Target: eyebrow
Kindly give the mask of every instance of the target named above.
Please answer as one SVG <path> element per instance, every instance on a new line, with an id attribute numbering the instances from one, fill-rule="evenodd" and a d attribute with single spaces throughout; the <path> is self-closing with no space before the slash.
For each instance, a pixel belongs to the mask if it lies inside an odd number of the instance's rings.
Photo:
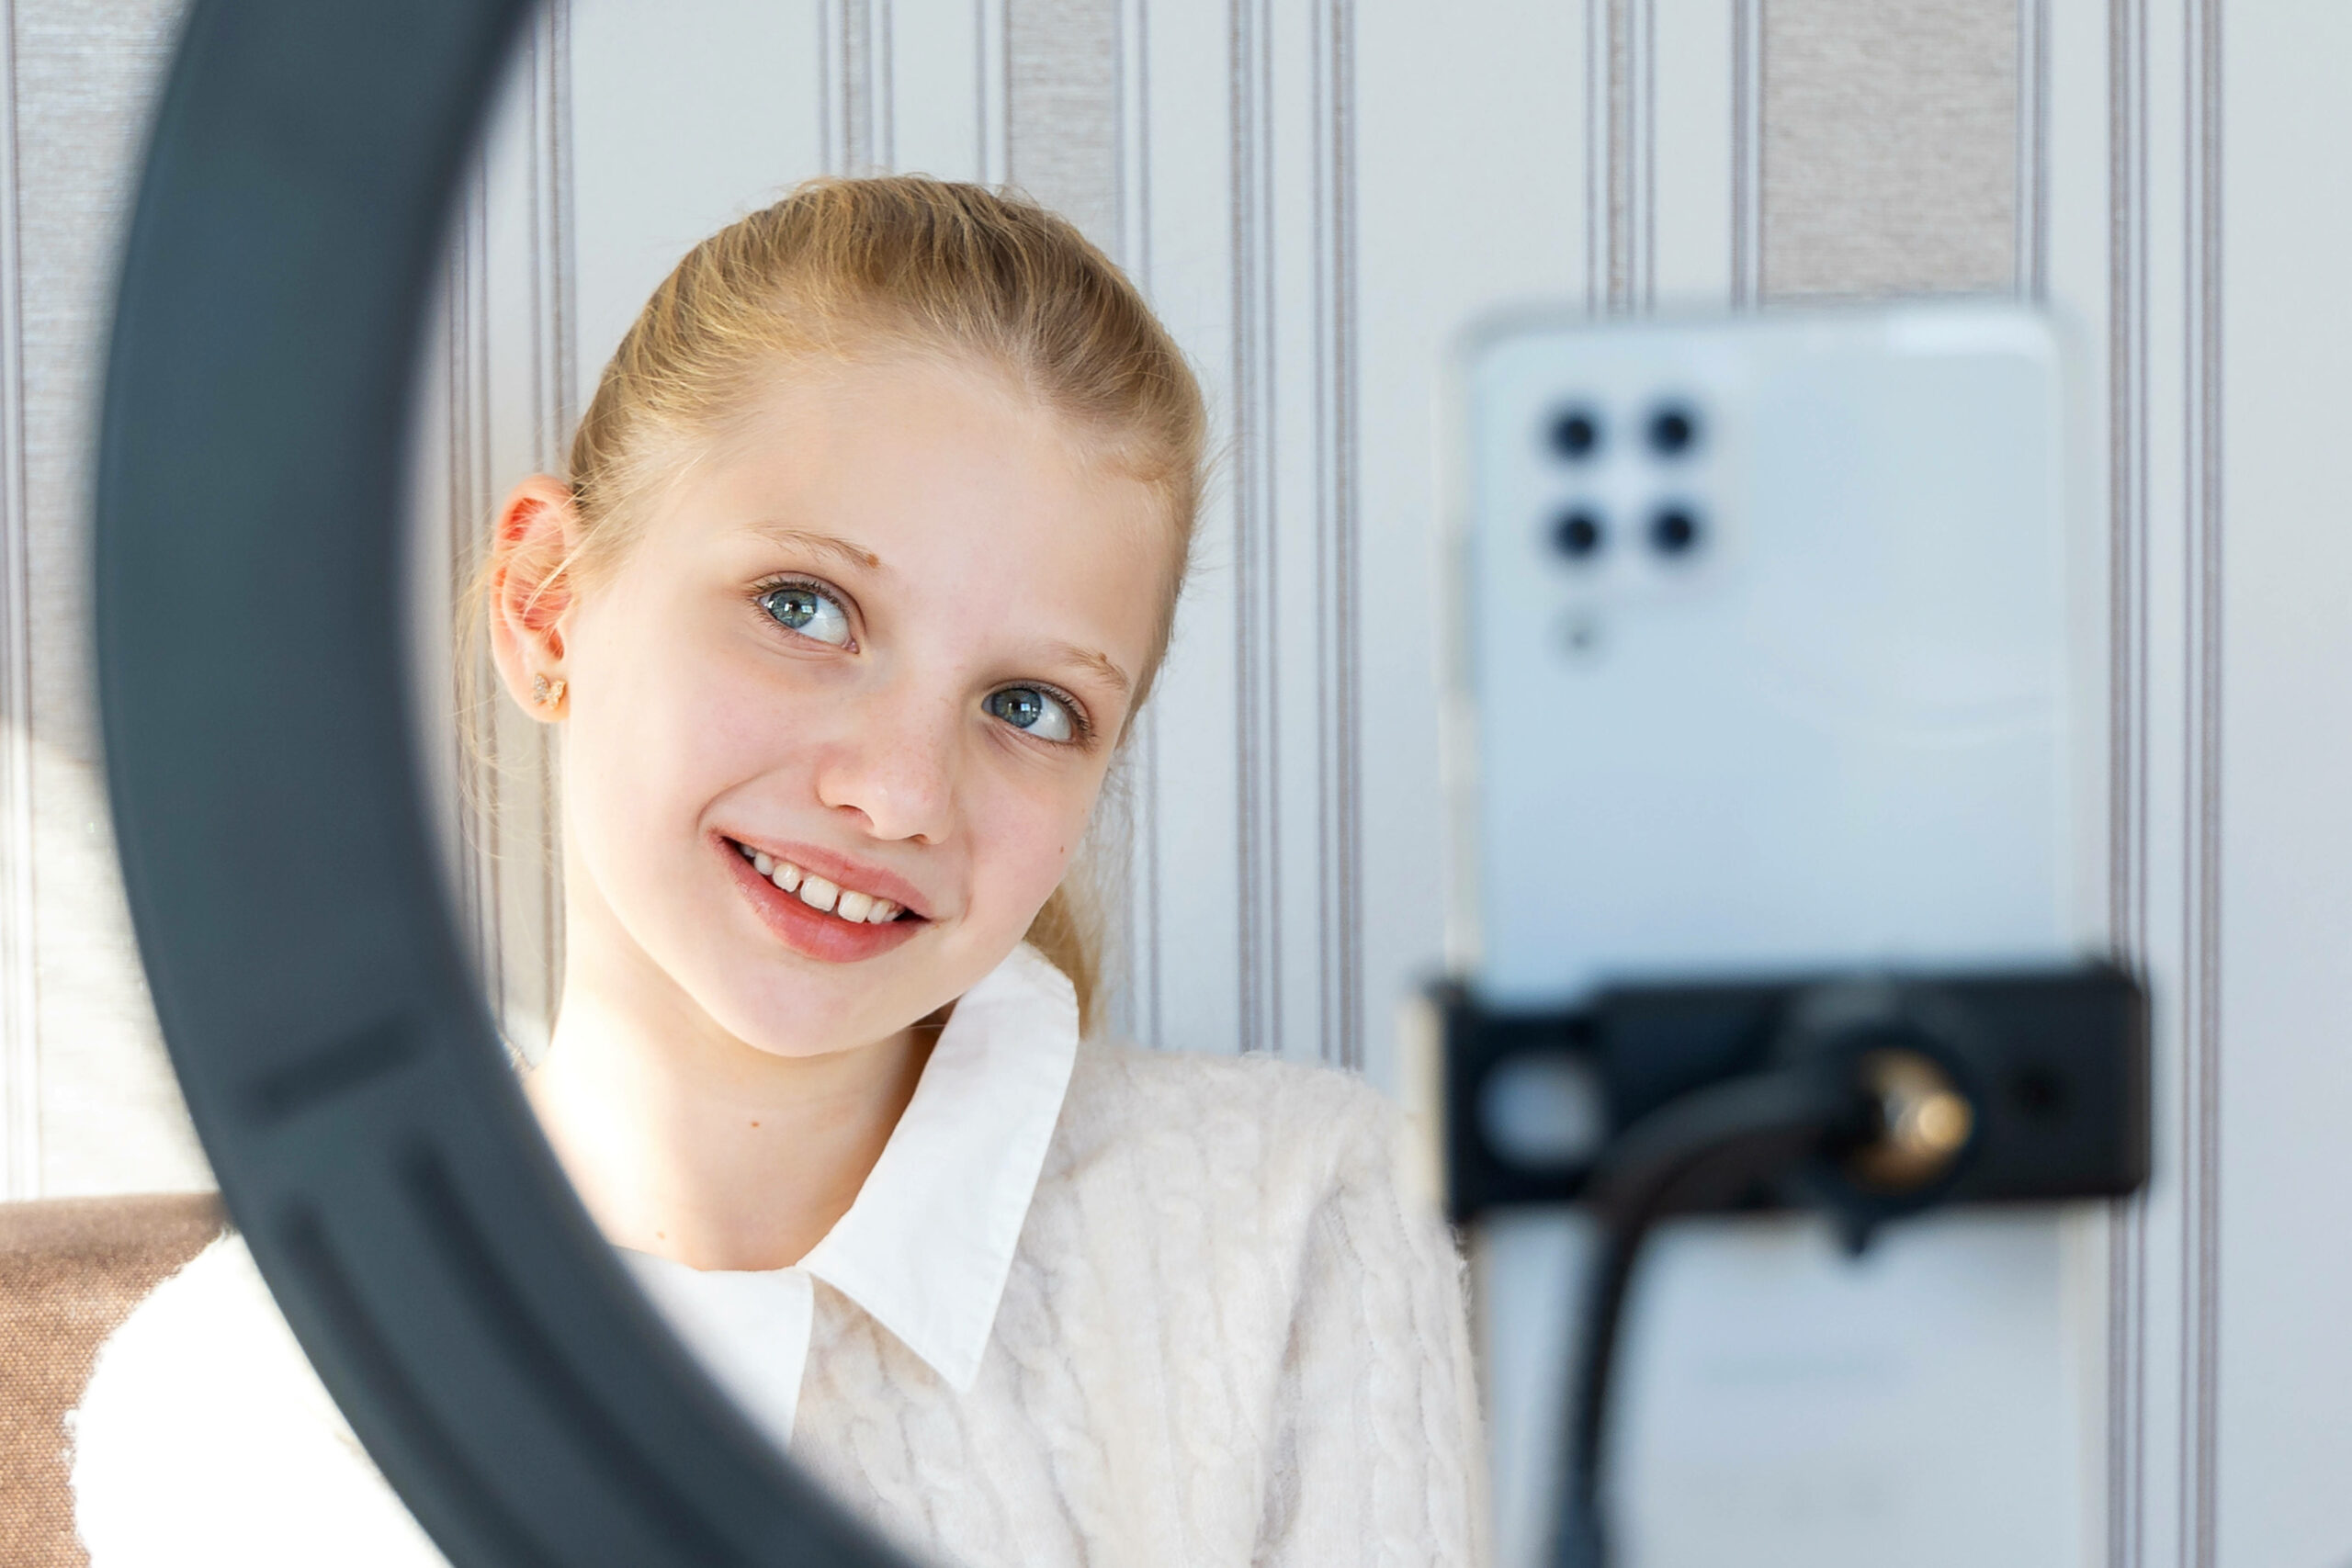
<path id="1" fill-rule="evenodd" d="M 1055 643 L 1047 650 L 1056 657 L 1069 660 L 1092 671 L 1115 686 L 1123 694 L 1132 691 L 1132 682 L 1126 673 L 1114 662 L 1100 651 L 1068 643 Z"/>
<path id="2" fill-rule="evenodd" d="M 839 538 L 768 522 L 755 522 L 750 525 L 752 532 L 780 545 L 830 557 L 868 570 L 885 570 L 877 555 Z"/>

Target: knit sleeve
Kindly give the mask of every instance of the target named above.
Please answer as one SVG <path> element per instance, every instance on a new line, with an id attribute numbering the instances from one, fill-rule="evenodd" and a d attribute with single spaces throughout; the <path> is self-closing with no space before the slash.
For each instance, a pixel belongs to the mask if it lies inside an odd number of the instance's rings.
<path id="1" fill-rule="evenodd" d="M 1366 1089 L 1345 1121 L 1330 1186 L 1309 1224 L 1284 1368 L 1274 1456 L 1254 1561 L 1261 1568 L 1453 1567 L 1483 1562 L 1485 1530 L 1482 1456 L 1461 1258 L 1453 1235 L 1429 1202 L 1403 1179 L 1399 1120 L 1392 1109 Z"/>

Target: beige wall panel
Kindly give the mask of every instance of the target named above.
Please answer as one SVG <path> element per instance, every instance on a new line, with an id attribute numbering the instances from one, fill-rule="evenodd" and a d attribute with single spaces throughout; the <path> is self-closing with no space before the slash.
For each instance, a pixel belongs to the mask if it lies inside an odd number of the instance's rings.
<path id="1" fill-rule="evenodd" d="M 1120 97 L 1119 0 L 1009 0 L 1006 11 L 1009 181 L 1063 214 L 1114 254 L 1119 248 Z"/>
<path id="2" fill-rule="evenodd" d="M 1771 0 L 1762 7 L 1762 288 L 1768 297 L 2007 290 L 2015 278 L 2019 22 L 2017 0 Z"/>
<path id="3" fill-rule="evenodd" d="M 88 649 L 87 570 L 89 444 L 119 226 L 132 190 L 150 93 L 175 36 L 177 6 L 153 0 L 19 0 L 15 6 L 33 773 L 36 979 L 40 1114 L 40 1188 L 51 1195 L 209 1186 L 163 1053 L 129 928 L 107 814 Z M 200 617 L 201 605 L 175 605 L 165 614 Z"/>

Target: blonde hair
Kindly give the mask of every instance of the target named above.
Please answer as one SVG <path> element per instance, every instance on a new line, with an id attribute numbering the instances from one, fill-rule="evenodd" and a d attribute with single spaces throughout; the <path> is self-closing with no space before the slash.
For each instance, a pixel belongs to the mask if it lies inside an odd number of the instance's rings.
<path id="1" fill-rule="evenodd" d="M 1163 507 L 1171 547 L 1150 659 L 1137 677 L 1129 718 L 1147 697 L 1166 648 L 1187 567 L 1203 479 L 1207 418 L 1199 387 L 1182 352 L 1123 272 L 1069 221 L 1030 201 L 972 185 L 913 176 L 815 179 L 695 245 L 653 293 L 607 365 L 571 442 L 569 474 L 582 528 L 565 570 L 588 582 L 616 566 L 663 486 L 752 410 L 782 364 L 902 353 L 959 355 L 993 370 L 1065 421 L 1110 468 L 1155 491 Z M 1027 937 L 1071 978 L 1086 1025 L 1093 1022 L 1102 964 L 1102 919 L 1083 872 L 1067 877 L 1035 918 Z"/>

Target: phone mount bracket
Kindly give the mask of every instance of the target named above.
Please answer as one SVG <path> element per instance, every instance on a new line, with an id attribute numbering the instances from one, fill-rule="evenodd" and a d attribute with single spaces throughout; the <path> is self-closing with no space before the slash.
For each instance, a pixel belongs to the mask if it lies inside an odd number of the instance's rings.
<path id="1" fill-rule="evenodd" d="M 1427 994 L 1439 1041 L 1441 1168 L 1450 1218 L 1466 1224 L 1497 1208 L 1582 1201 L 1604 1147 L 1679 1100 L 1732 1078 L 1809 1062 L 1849 1077 L 1864 1100 L 1877 1100 L 1899 1119 L 1908 1100 L 1940 1087 L 1964 1105 L 1965 1137 L 1930 1169 L 1907 1174 L 1899 1160 L 1902 1135 L 1922 1131 L 1890 1120 L 1891 1141 L 1851 1129 L 1783 1179 L 1712 1199 L 1709 1208 L 1795 1202 L 1826 1208 L 1862 1234 L 1881 1220 L 1945 1202 L 2018 1202 L 2122 1197 L 2145 1183 L 2149 1154 L 2148 1041 L 2145 995 L 2134 978 L 2109 964 L 1947 975 L 1870 972 L 1605 987 L 1579 1004 L 1543 1010 L 1490 1007 L 1464 982 L 1443 982 Z M 1514 1080 L 1531 1066 L 1555 1067 L 1587 1086 L 1588 1101 L 1562 1111 L 1579 1124 L 1551 1140 L 1507 1126 Z"/>

